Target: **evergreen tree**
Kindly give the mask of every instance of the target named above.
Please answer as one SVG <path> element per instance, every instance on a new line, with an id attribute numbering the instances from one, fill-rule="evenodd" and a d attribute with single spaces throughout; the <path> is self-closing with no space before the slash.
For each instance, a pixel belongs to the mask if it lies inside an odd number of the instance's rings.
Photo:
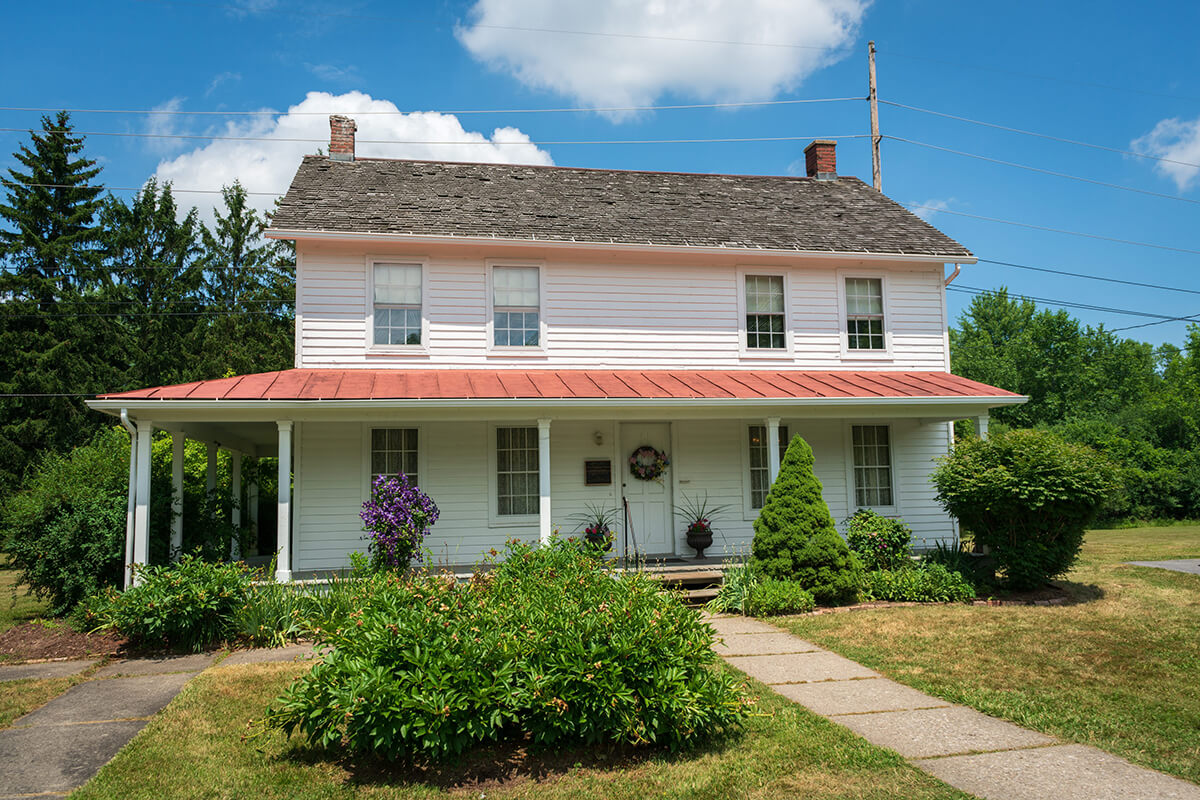
<path id="1" fill-rule="evenodd" d="M 837 534 L 832 517 L 822 495 L 822 485 L 813 472 L 814 459 L 811 447 L 798 435 L 793 437 L 782 460 L 778 474 L 753 525 L 755 533 L 752 545 L 752 559 L 766 576 L 783 580 L 793 579 L 799 569 L 801 553 L 811 538 L 822 533 Z"/>
<path id="2" fill-rule="evenodd" d="M 223 189 L 224 213 L 218 209 L 213 228 L 201 227 L 203 279 L 201 290 L 203 302 L 210 314 L 200 320 L 193 331 L 198 359 L 195 366 L 196 378 L 201 379 L 289 368 L 293 360 L 294 245 L 266 241 L 261 237 L 268 220 L 248 204 L 246 191 L 239 182 Z"/>
<path id="3" fill-rule="evenodd" d="M 169 184 L 160 187 L 153 179 L 128 203 L 109 195 L 100 214 L 105 233 L 104 269 L 114 277 L 122 310 L 128 357 L 123 385 L 133 388 L 181 382 L 192 378 L 195 358 L 186 345 L 201 313 L 200 293 L 202 273 L 197 239 L 198 217 L 194 208 L 181 218 Z"/>
<path id="4" fill-rule="evenodd" d="M 52 117 L 42 117 L 42 129 L 13 155 L 19 166 L 0 179 L 6 195 L 0 209 L 0 392 L 0 438 L 0 489 L 13 488 L 33 455 L 43 450 L 60 450 L 87 440 L 100 421 L 84 407 L 81 395 L 109 388 L 113 320 L 99 313 L 105 308 L 103 283 L 96 269 L 96 250 L 101 234 L 95 222 L 102 189 L 93 183 L 101 169 L 83 155 L 84 138 L 73 133 L 69 115 L 63 111 Z"/>

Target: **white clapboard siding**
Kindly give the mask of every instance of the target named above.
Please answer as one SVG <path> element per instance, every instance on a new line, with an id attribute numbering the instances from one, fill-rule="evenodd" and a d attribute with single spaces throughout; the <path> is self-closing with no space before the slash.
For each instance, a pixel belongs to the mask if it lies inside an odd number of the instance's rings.
<path id="1" fill-rule="evenodd" d="M 422 256 L 427 266 L 424 298 L 428 332 L 423 353 L 370 352 L 367 324 L 370 308 L 367 274 L 369 255 L 365 250 L 325 245 L 301 250 L 298 285 L 298 366 L 335 368 L 438 367 L 534 368 L 761 368 L 765 361 L 746 357 L 739 349 L 739 289 L 745 273 L 755 268 L 698 261 L 694 265 L 543 260 L 545 353 L 537 358 L 496 356 L 488 352 L 487 260 Z M 794 263 L 762 270 L 786 273 L 788 324 L 793 346 L 793 356 L 770 360 L 770 365 L 817 369 L 946 369 L 942 266 L 900 262 L 871 267 L 871 274 L 887 274 L 886 317 L 893 347 L 890 358 L 866 361 L 844 359 L 839 283 L 845 275 L 834 262 L 797 258 Z"/>
<path id="2" fill-rule="evenodd" d="M 537 524 L 500 525 L 490 516 L 492 425 L 479 421 L 412 423 L 396 420 L 378 426 L 419 428 L 419 483 L 440 507 L 441 515 L 426 543 L 435 565 L 472 565 L 493 548 L 501 551 L 507 538 L 538 539 Z M 295 556 L 294 570 L 336 569 L 347 565 L 349 552 L 366 550 L 358 512 L 368 493 L 368 425 L 359 422 L 333 423 L 307 422 L 297 432 Z M 747 507 L 748 481 L 747 445 L 750 426 L 764 421 L 748 420 L 688 420 L 672 422 L 671 466 L 666 474 L 676 505 L 684 493 L 693 497 L 706 495 L 711 503 L 730 507 L 715 520 L 720 531 L 707 555 L 734 556 L 750 552 L 755 512 Z M 587 503 L 619 508 L 627 454 L 619 449 L 619 425 L 610 420 L 551 422 L 552 524 L 564 535 L 573 535 L 578 524 L 571 516 L 584 512 Z M 953 524 L 936 501 L 928 478 L 934 459 L 946 453 L 949 441 L 948 423 L 921 424 L 912 420 L 863 420 L 868 423 L 892 425 L 894 480 L 899 515 L 914 529 L 914 546 L 921 550 L 954 538 Z M 815 470 L 831 513 L 840 530 L 855 507 L 849 465 L 849 421 L 784 419 L 790 435 L 802 435 L 814 450 Z M 613 483 L 608 486 L 585 486 L 584 461 L 591 459 L 612 459 Z M 674 552 L 685 557 L 695 554 L 687 545 L 681 520 L 676 520 Z"/>

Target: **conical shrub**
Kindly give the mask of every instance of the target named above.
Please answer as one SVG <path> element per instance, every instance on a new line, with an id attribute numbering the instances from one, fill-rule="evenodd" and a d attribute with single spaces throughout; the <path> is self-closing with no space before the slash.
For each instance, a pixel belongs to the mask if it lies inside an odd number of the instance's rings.
<path id="1" fill-rule="evenodd" d="M 781 580 L 796 580 L 814 593 L 822 603 L 853 601 L 858 574 L 861 568 L 836 530 L 833 519 L 822 495 L 822 487 L 813 470 L 814 460 L 812 450 L 802 437 L 794 436 L 781 463 L 779 473 L 768 494 L 754 526 L 752 559 L 762 575 Z"/>

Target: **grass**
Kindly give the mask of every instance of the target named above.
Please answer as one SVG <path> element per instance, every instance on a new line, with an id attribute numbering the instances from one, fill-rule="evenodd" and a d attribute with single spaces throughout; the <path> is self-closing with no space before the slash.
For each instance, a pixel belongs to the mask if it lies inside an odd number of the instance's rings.
<path id="1" fill-rule="evenodd" d="M 0 729 L 10 726 L 14 720 L 38 708 L 64 692 L 79 680 L 71 677 L 61 678 L 17 680 L 0 682 Z"/>
<path id="2" fill-rule="evenodd" d="M 743 735 L 699 752 L 637 756 L 596 748 L 565 756 L 530 757 L 508 748 L 471 755 L 465 762 L 422 773 L 379 764 L 350 761 L 309 749 L 300 739 L 274 732 L 243 742 L 248 725 L 305 665 L 280 664 L 223 668 L 203 672 L 105 768 L 73 796 L 76 800 L 215 797 L 238 798 L 431 798 L 449 796 L 500 798 L 721 798 L 969 798 L 908 764 L 895 754 L 876 747 L 757 685 L 763 701 Z"/>
<path id="3" fill-rule="evenodd" d="M 1200 778 L 1200 576 L 1126 565 L 1125 561 L 1200 557 L 1200 525 L 1089 531 L 1078 566 L 1065 579 L 1074 604 L 1048 607 L 983 607 L 956 605 L 893 608 L 774 620 L 800 637 L 833 650 L 915 688 L 1063 739 L 1093 745 L 1138 763 L 1197 783 Z"/>
<path id="4" fill-rule="evenodd" d="M 7 557 L 0 552 L 0 634 L 15 625 L 42 617 L 47 613 L 49 607 L 46 603 L 27 593 L 27 587 L 16 587 L 18 572 L 7 567 Z"/>

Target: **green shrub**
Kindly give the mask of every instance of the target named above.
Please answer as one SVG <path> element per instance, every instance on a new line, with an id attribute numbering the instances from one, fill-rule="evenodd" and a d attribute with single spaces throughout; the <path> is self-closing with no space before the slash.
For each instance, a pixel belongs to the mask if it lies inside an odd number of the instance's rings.
<path id="1" fill-rule="evenodd" d="M 856 602 L 862 566 L 841 537 L 836 531 L 820 533 L 812 537 L 794 557 L 795 570 L 792 579 L 812 593 L 817 602 L 827 605 L 838 605 Z"/>
<path id="2" fill-rule="evenodd" d="M 372 586 L 346 620 L 318 632 L 318 641 L 333 648 L 310 672 L 298 679 L 267 713 L 266 724 L 290 732 L 298 730 L 315 745 L 402 760 L 437 761 L 484 743 L 527 738 L 536 745 L 619 743 L 679 747 L 737 728 L 748 710 L 742 690 L 730 674 L 716 667 L 711 628 L 642 573 L 615 574 L 568 542 L 556 538 L 541 548 L 511 541 L 505 560 L 462 585 L 450 577 L 392 574 L 358 580 Z"/>
<path id="3" fill-rule="evenodd" d="M 861 589 L 865 598 L 871 600 L 920 602 L 961 602 L 973 599 L 976 595 L 975 587 L 961 574 L 936 563 L 931 563 L 918 566 L 910 566 L 893 570 L 874 570 L 865 572 L 862 578 Z"/>
<path id="4" fill-rule="evenodd" d="M 724 566 L 723 580 L 716 597 L 706 604 L 707 610 L 714 613 L 738 613 L 750 616 L 753 592 L 760 580 L 751 561 L 745 558 L 732 562 L 727 562 Z"/>
<path id="5" fill-rule="evenodd" d="M 123 579 L 129 460 L 129 436 L 120 428 L 110 428 L 96 434 L 90 443 L 65 454 L 49 454 L 28 471 L 21 490 L 6 501 L 0 513 L 0 528 L 5 532 L 5 547 L 15 568 L 20 571 L 19 582 L 40 598 L 49 600 L 53 614 L 62 615 L 88 596 L 107 586 L 119 586 Z M 171 516 L 169 476 L 157 476 L 152 485 L 151 524 L 160 531 L 168 527 Z"/>
<path id="6" fill-rule="evenodd" d="M 816 604 L 812 594 L 797 582 L 791 581 L 784 581 L 768 578 L 757 584 L 752 590 L 751 605 L 754 616 L 769 616 L 812 612 Z"/>
<path id="7" fill-rule="evenodd" d="M 103 628 L 111 628 L 138 645 L 163 645 L 173 649 L 197 651 L 228 638 L 236 631 L 236 617 L 248 599 L 251 575 L 241 564 L 223 564 L 207 562 L 189 553 L 174 564 L 138 569 L 139 583 L 124 592 L 109 589 L 90 602 L 90 613 Z"/>
<path id="8" fill-rule="evenodd" d="M 950 456 L 941 459 L 932 476 L 941 503 L 979 543 L 990 547 L 1009 584 L 1014 589 L 1030 589 L 1070 569 L 1078 555 L 1087 525 L 1093 521 L 1111 493 L 1117 489 L 1116 470 L 1106 457 L 1085 446 L 1068 443 L 1047 431 L 1015 430 L 1002 434 L 961 442 Z"/>
<path id="9" fill-rule="evenodd" d="M 894 569 L 903 565 L 909 559 L 912 531 L 902 520 L 888 518 L 868 509 L 860 509 L 848 519 L 846 540 L 849 547 L 859 558 L 866 569 Z"/>
<path id="10" fill-rule="evenodd" d="M 813 471 L 814 458 L 811 448 L 800 436 L 794 436 L 780 465 L 779 473 L 754 524 L 752 555 L 757 568 L 764 576 L 788 581 L 797 576 L 799 554 L 813 537 L 822 533 L 832 533 L 837 536 L 833 521 L 822 495 L 822 486 Z"/>

